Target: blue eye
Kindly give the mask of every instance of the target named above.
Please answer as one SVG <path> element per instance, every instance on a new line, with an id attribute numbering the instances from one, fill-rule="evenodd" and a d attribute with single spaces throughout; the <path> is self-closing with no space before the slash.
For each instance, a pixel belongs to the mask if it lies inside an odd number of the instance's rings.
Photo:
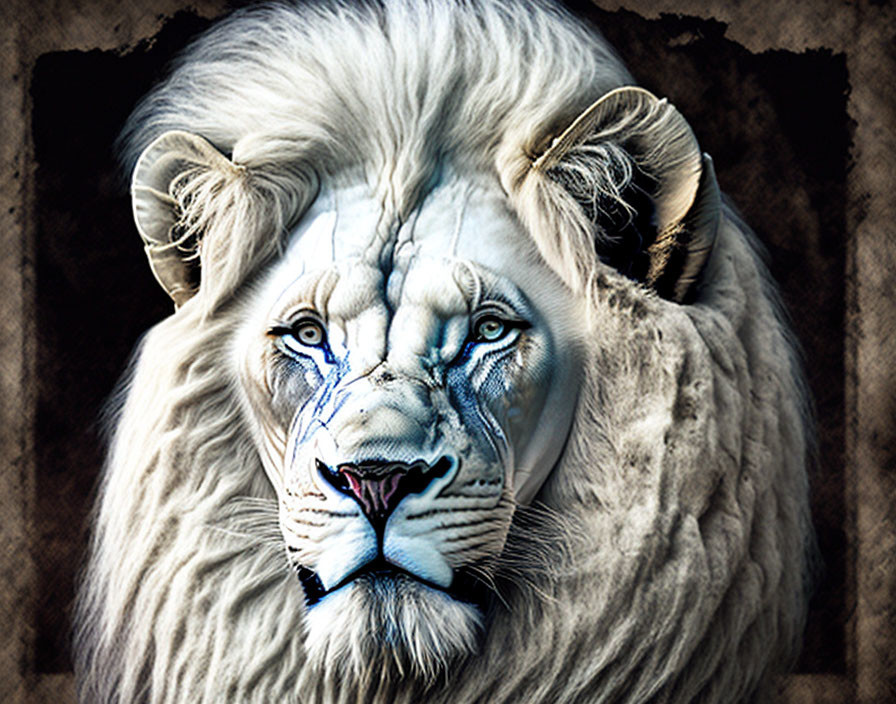
<path id="1" fill-rule="evenodd" d="M 510 311 L 504 312 L 504 307 L 490 306 L 486 310 L 481 310 L 473 316 L 468 341 L 474 344 L 488 344 L 498 342 L 505 339 L 516 330 L 525 330 L 530 328 L 531 324 Z"/>
<path id="2" fill-rule="evenodd" d="M 511 328 L 506 322 L 494 315 L 486 315 L 476 321 L 473 332 L 473 340 L 479 342 L 493 342 L 499 340 L 504 337 Z"/>

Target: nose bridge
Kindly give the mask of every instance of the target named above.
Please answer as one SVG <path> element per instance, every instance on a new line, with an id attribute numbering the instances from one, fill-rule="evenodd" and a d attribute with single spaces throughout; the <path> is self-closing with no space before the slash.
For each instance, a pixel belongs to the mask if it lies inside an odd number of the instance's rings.
<path id="1" fill-rule="evenodd" d="M 437 304 L 432 291 L 424 290 L 422 293 L 427 295 L 421 298 L 421 292 L 417 291 L 419 300 L 405 300 L 397 309 L 391 322 L 388 335 L 389 343 L 385 363 L 395 374 L 424 382 L 430 378 L 432 367 L 439 365 L 444 322 L 446 311 L 441 310 L 445 301 Z"/>
<path id="2" fill-rule="evenodd" d="M 348 399 L 339 409 L 329 424 L 330 431 L 334 436 L 341 455 L 352 458 L 391 456 L 402 447 L 416 448 L 415 455 L 431 446 L 434 428 L 434 415 L 428 388 L 419 380 L 398 374 L 384 362 L 365 376 L 352 382 Z"/>

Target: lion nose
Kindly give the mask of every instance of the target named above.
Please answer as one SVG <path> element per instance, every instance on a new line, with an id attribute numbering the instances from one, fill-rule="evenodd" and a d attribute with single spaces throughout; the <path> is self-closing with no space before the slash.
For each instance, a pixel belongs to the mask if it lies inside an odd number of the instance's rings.
<path id="1" fill-rule="evenodd" d="M 335 470 L 319 460 L 317 464 L 318 471 L 333 487 L 356 500 L 365 515 L 377 531 L 382 530 L 389 516 L 400 502 L 410 494 L 423 492 L 435 480 L 446 475 L 453 462 L 446 456 L 431 465 L 423 460 L 412 463 L 380 461 L 371 461 L 339 464 Z"/>

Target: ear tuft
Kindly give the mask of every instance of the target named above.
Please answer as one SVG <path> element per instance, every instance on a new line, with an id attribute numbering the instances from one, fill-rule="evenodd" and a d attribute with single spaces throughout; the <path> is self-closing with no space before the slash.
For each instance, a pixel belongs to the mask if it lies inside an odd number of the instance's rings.
<path id="1" fill-rule="evenodd" d="M 638 87 L 623 87 L 606 94 L 589 107 L 531 164 L 532 174 L 554 181 L 581 206 L 586 219 L 592 223 L 594 245 L 601 260 L 651 287 L 661 296 L 677 302 L 692 301 L 700 275 L 712 249 L 721 212 L 720 197 L 710 158 L 702 154 L 694 134 L 683 117 L 671 104 Z"/>
<path id="2" fill-rule="evenodd" d="M 198 262 L 199 236 L 183 220 L 182 208 L 177 196 L 180 189 L 192 176 L 212 170 L 238 170 L 242 168 L 235 165 L 206 140 L 194 134 L 181 131 L 170 131 L 159 136 L 143 151 L 135 166 L 131 183 L 133 216 L 154 275 L 178 308 L 194 295 L 198 287 Z"/>

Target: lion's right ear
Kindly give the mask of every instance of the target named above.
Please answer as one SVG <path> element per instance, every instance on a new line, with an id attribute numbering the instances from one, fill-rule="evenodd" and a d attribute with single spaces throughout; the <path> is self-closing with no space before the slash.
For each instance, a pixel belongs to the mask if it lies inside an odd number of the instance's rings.
<path id="1" fill-rule="evenodd" d="M 557 210 L 570 199 L 577 205 L 579 226 L 561 242 L 539 242 L 549 261 L 574 262 L 579 280 L 588 278 L 587 252 L 592 251 L 605 263 L 654 290 L 661 297 L 681 303 L 693 300 L 702 272 L 712 250 L 721 216 L 721 199 L 710 157 L 702 153 L 690 126 L 674 106 L 643 89 L 632 86 L 612 90 L 593 104 L 569 125 L 532 164 L 526 179 L 536 194 L 541 190 Z M 549 197 L 548 190 L 558 187 L 566 194 L 566 201 Z M 560 232 L 562 228 L 548 228 L 547 232 Z"/>
<path id="2" fill-rule="evenodd" d="M 134 169 L 131 184 L 133 215 L 153 273 L 162 287 L 179 308 L 197 292 L 199 283 L 199 253 L 202 234 L 186 215 L 186 203 L 189 199 L 190 184 L 210 172 L 231 171 L 238 168 L 206 140 L 194 134 L 181 131 L 169 131 L 156 138 L 141 154 Z"/>

